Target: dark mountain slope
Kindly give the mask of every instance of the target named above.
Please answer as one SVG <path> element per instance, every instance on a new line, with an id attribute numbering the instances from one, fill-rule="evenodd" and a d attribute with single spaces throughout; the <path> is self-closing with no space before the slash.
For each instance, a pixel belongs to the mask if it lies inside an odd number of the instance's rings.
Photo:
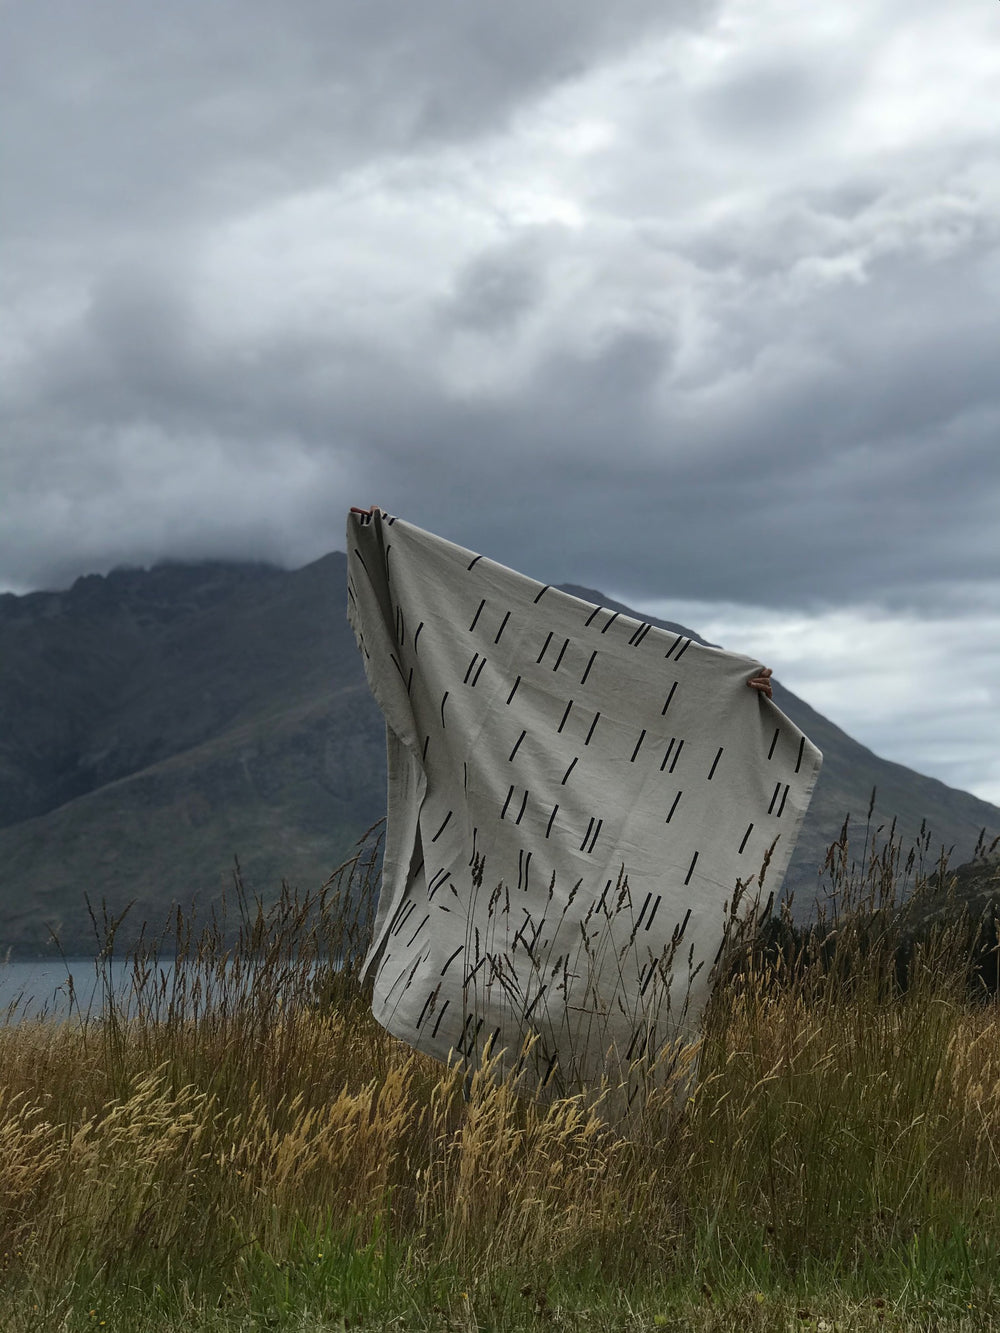
<path id="1" fill-rule="evenodd" d="M 306 887 L 321 884 L 363 831 L 384 812 L 384 735 L 344 613 L 346 557 L 336 553 L 292 573 L 253 564 L 170 565 L 82 579 L 66 592 L 0 597 L 0 950 L 44 948 L 51 926 L 69 951 L 93 944 L 83 894 L 116 910 L 136 899 L 133 920 L 161 924 L 172 901 L 211 900 L 223 889 L 237 855 L 252 886 L 269 897 L 283 877 Z M 878 814 L 900 814 L 907 835 L 926 817 L 939 841 L 957 846 L 956 861 L 970 852 L 981 827 L 1000 833 L 1000 810 L 876 757 L 780 686 L 775 699 L 825 751 L 824 771 L 789 878 L 804 900 L 816 883 L 816 868 L 848 810 L 864 816 L 872 786 L 879 788 Z M 614 607 L 597 593 L 571 587 L 566 590 Z"/>

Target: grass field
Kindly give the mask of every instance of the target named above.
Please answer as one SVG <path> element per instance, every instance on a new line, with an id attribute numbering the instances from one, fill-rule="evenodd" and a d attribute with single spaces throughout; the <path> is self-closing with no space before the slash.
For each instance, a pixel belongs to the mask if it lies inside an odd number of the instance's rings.
<path id="1" fill-rule="evenodd" d="M 908 918 L 896 895 L 922 885 L 923 873 L 891 844 L 851 852 L 846 832 L 828 864 L 841 903 L 819 933 L 783 953 L 743 953 L 711 1004 L 697 1057 L 699 1079 L 651 1093 L 624 1132 L 606 1123 L 592 1097 L 537 1104 L 483 1071 L 464 1100 L 461 1075 L 406 1049 L 371 1021 L 356 964 L 367 926 L 359 910 L 374 863 L 360 858 L 320 895 L 285 894 L 269 912 L 235 895 L 236 943 L 223 923 L 178 919 L 157 946 L 135 955 L 133 996 L 70 1022 L 10 1021 L 0 1029 L 0 1330 L 159 1330 L 516 1329 L 982 1329 L 1000 1325 L 1000 1012 L 968 985 L 968 929 L 931 930 L 911 949 L 906 987 L 900 987 L 897 948 Z M 177 970 L 160 973 L 156 957 L 178 956 Z M 101 923 L 111 947 L 115 923 Z"/>

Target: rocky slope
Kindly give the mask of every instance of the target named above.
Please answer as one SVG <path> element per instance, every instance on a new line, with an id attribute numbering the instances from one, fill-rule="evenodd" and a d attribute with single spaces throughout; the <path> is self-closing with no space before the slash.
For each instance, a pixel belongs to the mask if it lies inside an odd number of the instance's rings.
<path id="1" fill-rule="evenodd" d="M 196 900 L 204 907 L 230 884 L 234 857 L 239 859 L 249 885 L 268 898 L 283 878 L 307 888 L 319 885 L 384 810 L 384 735 L 344 613 L 345 556 L 332 554 L 296 572 L 238 562 L 170 565 L 83 578 L 67 591 L 0 597 L 0 951 L 28 952 L 50 947 L 53 932 L 67 952 L 89 951 L 94 941 L 85 898 L 114 912 L 134 901 L 129 921 L 159 926 L 173 902 Z M 967 858 L 981 829 L 1000 833 L 1000 809 L 874 755 L 779 685 L 775 699 L 824 751 L 824 771 L 787 881 L 803 905 L 815 894 L 818 867 L 848 812 L 863 823 L 873 786 L 877 789 L 875 823 L 897 816 L 902 837 L 911 839 L 925 819 L 933 831 L 933 848 L 954 846 L 953 863 Z M 567 590 L 614 607 L 596 592 L 571 587 Z"/>

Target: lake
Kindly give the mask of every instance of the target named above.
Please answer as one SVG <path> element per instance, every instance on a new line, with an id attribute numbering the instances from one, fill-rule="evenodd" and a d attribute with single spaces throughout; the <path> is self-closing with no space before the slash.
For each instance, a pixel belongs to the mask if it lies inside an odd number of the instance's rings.
<path id="1" fill-rule="evenodd" d="M 43 1015 L 56 1016 L 69 1016 L 70 1012 L 97 1015 L 103 1008 L 105 979 L 98 975 L 93 957 L 61 960 L 20 960 L 0 963 L 0 1021 L 14 1021 Z M 129 993 L 132 975 L 130 966 L 123 961 L 112 961 L 106 977 L 121 1000 Z M 160 964 L 168 977 L 172 971 L 172 964 Z"/>
<path id="2" fill-rule="evenodd" d="M 38 1017 L 100 1016 L 105 1008 L 108 990 L 115 998 L 118 1012 L 127 1016 L 135 1011 L 135 969 L 133 960 L 114 960 L 99 972 L 92 957 L 61 960 L 30 960 L 0 961 L 0 1024 Z M 258 975 L 253 965 L 240 964 L 235 975 L 224 962 L 221 971 L 191 963 L 176 978 L 173 961 L 148 962 L 143 988 L 143 1013 L 165 1015 L 174 1003 L 192 1016 L 224 999 L 230 1004 L 254 993 Z M 302 998 L 303 990 L 328 964 L 288 960 L 275 970 L 273 963 L 266 971 L 268 981 L 263 995 L 279 999 L 282 994 Z"/>

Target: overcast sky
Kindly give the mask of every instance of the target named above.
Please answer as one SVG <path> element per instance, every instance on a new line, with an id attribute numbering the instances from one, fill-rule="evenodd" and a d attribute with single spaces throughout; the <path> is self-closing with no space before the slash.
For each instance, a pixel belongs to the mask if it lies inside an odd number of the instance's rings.
<path id="1" fill-rule="evenodd" d="M 1000 802 L 1000 6 L 987 0 L 870 0 L 854 5 L 806 5 L 794 0 L 504 0 L 281 0 L 11 0 L 0 8 L 0 226 L 0 588 L 61 587 L 82 573 L 170 557 L 261 557 L 296 565 L 343 546 L 344 508 L 372 502 L 546 581 L 584 583 L 768 661 L 785 683 L 879 753 Z"/>

